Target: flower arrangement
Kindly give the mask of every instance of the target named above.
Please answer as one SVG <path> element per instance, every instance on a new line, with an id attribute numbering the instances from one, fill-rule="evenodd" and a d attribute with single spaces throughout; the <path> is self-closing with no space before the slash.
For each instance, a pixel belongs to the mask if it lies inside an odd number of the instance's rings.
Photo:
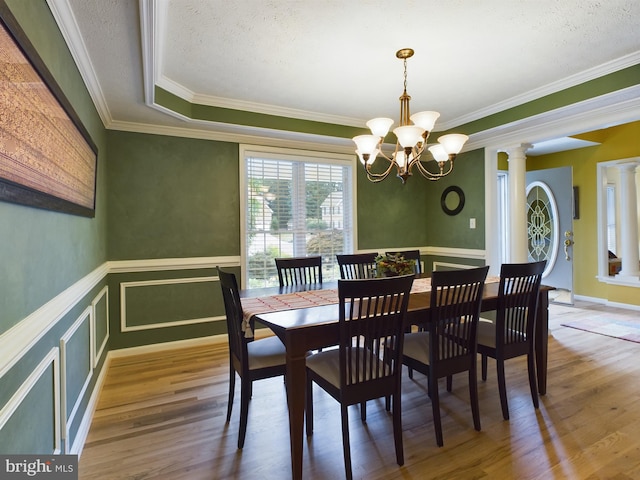
<path id="1" fill-rule="evenodd" d="M 415 260 L 411 259 L 405 259 L 403 255 L 394 255 L 389 254 L 385 255 L 379 255 L 375 258 L 376 266 L 376 277 L 384 277 L 406 275 L 415 273 Z"/>

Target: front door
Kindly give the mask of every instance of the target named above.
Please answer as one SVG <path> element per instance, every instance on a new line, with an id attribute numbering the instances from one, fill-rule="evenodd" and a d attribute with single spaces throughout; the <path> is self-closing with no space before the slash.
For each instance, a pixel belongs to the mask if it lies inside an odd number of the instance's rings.
<path id="1" fill-rule="evenodd" d="M 550 298 L 557 302 L 573 304 L 573 219 L 574 215 L 572 171 L 570 166 L 550 169 L 531 171 L 526 173 L 527 193 L 527 221 L 528 255 L 529 261 L 547 260 L 547 267 L 543 275 L 542 283 L 557 288 L 555 292 L 550 292 Z"/>

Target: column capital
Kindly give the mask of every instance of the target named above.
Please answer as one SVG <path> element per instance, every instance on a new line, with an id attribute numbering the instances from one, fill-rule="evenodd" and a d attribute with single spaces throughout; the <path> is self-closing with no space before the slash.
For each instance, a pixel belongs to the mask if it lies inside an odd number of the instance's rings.
<path id="1" fill-rule="evenodd" d="M 500 152 L 504 152 L 508 154 L 509 160 L 512 158 L 526 158 L 526 152 L 534 146 L 528 143 L 520 143 L 522 144 L 511 145 L 513 146 L 504 147 L 498 150 Z"/>
<path id="2" fill-rule="evenodd" d="M 634 172 L 640 163 L 633 161 L 632 162 L 620 163 L 615 165 L 621 172 L 624 171 L 629 171 L 634 170 Z"/>

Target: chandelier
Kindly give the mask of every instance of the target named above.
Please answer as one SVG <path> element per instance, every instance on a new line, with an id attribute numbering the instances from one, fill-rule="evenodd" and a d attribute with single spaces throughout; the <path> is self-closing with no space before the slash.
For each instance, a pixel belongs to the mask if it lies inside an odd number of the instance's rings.
<path id="1" fill-rule="evenodd" d="M 449 134 L 441 136 L 437 139 L 439 143 L 427 147 L 427 139 L 441 113 L 433 111 L 423 111 L 411 115 L 409 103 L 411 98 L 407 93 L 407 59 L 414 55 L 414 50 L 408 48 L 397 51 L 395 56 L 404 61 L 404 90 L 400 98 L 400 125 L 393 130 L 397 140 L 394 153 L 389 157 L 382 150 L 382 145 L 387 134 L 394 121 L 389 118 L 375 118 L 365 123 L 371 131 L 371 135 L 360 135 L 352 138 L 356 145 L 356 154 L 365 168 L 369 180 L 373 182 L 379 182 L 385 179 L 395 167 L 397 171 L 397 176 L 401 178 L 403 185 L 411 174 L 414 166 L 426 178 L 430 180 L 438 180 L 453 171 L 454 161 L 464 144 L 468 140 L 468 136 L 461 134 Z M 374 173 L 372 169 L 373 163 L 379 155 L 390 163 L 383 173 Z M 433 171 L 422 163 L 432 159 L 421 159 L 426 148 L 430 151 L 439 171 Z"/>

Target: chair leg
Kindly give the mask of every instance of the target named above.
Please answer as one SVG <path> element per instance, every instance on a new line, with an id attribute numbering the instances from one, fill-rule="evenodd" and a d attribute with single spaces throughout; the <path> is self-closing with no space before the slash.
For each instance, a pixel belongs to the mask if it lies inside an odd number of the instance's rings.
<path id="1" fill-rule="evenodd" d="M 413 369 L 410 367 L 408 367 L 408 375 L 410 379 L 413 379 Z"/>
<path id="2" fill-rule="evenodd" d="M 479 409 L 479 402 L 477 386 L 477 368 L 475 364 L 469 370 L 469 384 L 470 402 L 471 404 L 474 427 L 476 431 L 480 431 L 481 429 Z"/>
<path id="3" fill-rule="evenodd" d="M 232 361 L 230 363 L 230 372 L 229 385 L 228 404 L 226 422 L 229 423 L 231 416 L 233 403 L 234 399 L 235 385 L 235 381 L 236 373 L 233 367 Z"/>
<path id="4" fill-rule="evenodd" d="M 451 392 L 452 390 L 452 375 L 448 375 L 446 379 L 446 387 L 448 392 Z"/>
<path id="5" fill-rule="evenodd" d="M 534 406 L 537 410 L 539 407 L 539 403 L 537 385 L 535 366 L 535 360 L 534 355 L 531 351 L 527 356 L 528 367 L 529 381 L 532 398 Z"/>
<path id="6" fill-rule="evenodd" d="M 393 422 L 394 440 L 396 452 L 397 464 L 401 466 L 404 464 L 403 442 L 402 433 L 402 426 L 401 407 L 400 394 L 398 391 L 393 397 Z"/>
<path id="7" fill-rule="evenodd" d="M 386 396 L 385 399 L 385 409 L 388 413 L 391 409 L 391 398 L 390 396 Z"/>
<path id="8" fill-rule="evenodd" d="M 306 432 L 307 436 L 311 436 L 313 433 L 313 382 L 307 373 L 306 392 L 306 407 L 305 411 L 306 423 Z"/>
<path id="9" fill-rule="evenodd" d="M 366 400 L 365 402 L 361 402 L 360 407 L 361 418 L 362 422 L 366 422 Z"/>
<path id="10" fill-rule="evenodd" d="M 443 445 L 443 438 L 440 413 L 439 400 L 438 384 L 437 380 L 433 374 L 429 376 L 429 389 L 432 406 L 434 424 L 437 446 L 442 447 Z"/>
<path id="11" fill-rule="evenodd" d="M 509 414 L 507 398 L 505 376 L 504 359 L 496 359 L 499 393 L 502 411 L 504 420 L 509 420 Z"/>
<path id="12" fill-rule="evenodd" d="M 249 402 L 251 394 L 252 388 L 252 382 L 249 380 L 241 379 L 241 402 L 240 421 L 239 434 L 238 445 L 238 449 L 243 449 L 246 433 L 247 423 Z"/>
<path id="13" fill-rule="evenodd" d="M 481 360 L 482 380 L 486 382 L 487 376 L 487 355 L 483 354 L 481 356 Z"/>
<path id="14" fill-rule="evenodd" d="M 352 469 L 350 452 L 349 435 L 349 431 L 348 410 L 346 404 L 341 404 L 342 422 L 343 449 L 346 480 L 352 480 Z"/>

